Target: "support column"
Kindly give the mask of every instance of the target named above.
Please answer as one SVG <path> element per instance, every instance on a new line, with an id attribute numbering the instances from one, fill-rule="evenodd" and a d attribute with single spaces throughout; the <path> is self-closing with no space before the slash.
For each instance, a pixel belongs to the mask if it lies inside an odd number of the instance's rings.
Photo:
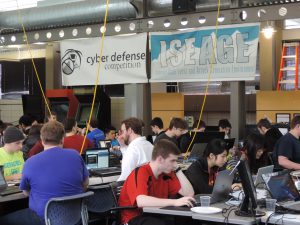
<path id="1" fill-rule="evenodd" d="M 246 101 L 245 94 L 245 81 L 235 81 L 230 83 L 231 94 L 230 97 L 230 120 L 232 127 L 231 133 L 231 137 L 236 138 L 236 142 L 241 139 L 245 138 L 246 115 L 245 104 L 245 99 Z"/>
<path id="2" fill-rule="evenodd" d="M 59 44 L 57 43 L 48 43 L 46 47 L 46 89 L 61 89 L 62 87 L 61 69 Z"/>
<path id="3" fill-rule="evenodd" d="M 151 120 L 151 90 L 149 82 L 148 84 L 125 84 L 124 86 L 125 104 L 125 118 L 132 117 L 136 117 L 140 119 L 142 119 L 145 124 L 144 131 L 144 135 L 147 135 L 151 133 L 151 130 L 149 125 Z"/>

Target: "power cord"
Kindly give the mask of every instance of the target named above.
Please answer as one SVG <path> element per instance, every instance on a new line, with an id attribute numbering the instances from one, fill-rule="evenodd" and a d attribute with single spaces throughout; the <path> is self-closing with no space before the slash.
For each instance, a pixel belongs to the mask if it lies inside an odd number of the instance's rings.
<path id="1" fill-rule="evenodd" d="M 236 206 L 231 206 L 228 208 L 223 208 L 222 211 L 222 215 L 224 218 L 224 219 L 223 223 L 226 225 L 228 224 L 230 213 L 231 215 L 231 212 L 238 209 Z"/>

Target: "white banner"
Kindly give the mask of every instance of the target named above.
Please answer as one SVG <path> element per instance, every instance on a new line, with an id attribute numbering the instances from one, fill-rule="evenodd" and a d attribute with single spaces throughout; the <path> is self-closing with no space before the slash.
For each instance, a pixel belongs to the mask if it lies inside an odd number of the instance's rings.
<path id="1" fill-rule="evenodd" d="M 197 29 L 191 31 L 171 32 L 159 32 L 151 33 L 151 82 L 182 82 L 207 81 L 210 69 L 210 60 L 213 64 L 211 78 L 212 81 L 252 80 L 255 78 L 257 55 L 257 50 L 259 34 L 259 24 L 245 24 L 241 25 L 236 25 L 220 26 L 217 32 L 216 47 L 213 56 L 213 41 L 216 36 L 216 31 L 215 27 L 209 27 Z"/>
<path id="2" fill-rule="evenodd" d="M 64 86 L 95 85 L 98 67 L 98 62 L 101 61 L 99 85 L 108 84 L 142 83 L 147 83 L 148 81 L 146 73 L 146 50 L 147 34 L 137 34 L 139 35 L 123 36 L 105 37 L 102 57 L 99 56 L 100 48 L 100 38 L 93 38 L 81 40 L 70 40 L 62 41 L 60 45 L 61 53 L 61 61 L 62 83 Z"/>

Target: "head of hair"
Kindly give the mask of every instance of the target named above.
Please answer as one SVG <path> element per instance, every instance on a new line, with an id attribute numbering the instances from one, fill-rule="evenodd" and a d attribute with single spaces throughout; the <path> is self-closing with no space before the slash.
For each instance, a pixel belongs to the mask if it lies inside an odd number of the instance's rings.
<path id="1" fill-rule="evenodd" d="M 19 120 L 19 124 L 23 124 L 25 126 L 31 126 L 32 122 L 32 118 L 28 115 L 25 115 L 21 116 Z"/>
<path id="2" fill-rule="evenodd" d="M 174 128 L 172 127 L 183 129 L 187 129 L 188 127 L 188 125 L 186 121 L 180 118 L 178 118 L 175 117 L 170 121 L 169 128 L 170 129 Z"/>
<path id="3" fill-rule="evenodd" d="M 73 128 L 76 124 L 76 120 L 73 118 L 66 118 L 63 123 L 65 131 L 66 132 L 71 132 Z"/>
<path id="4" fill-rule="evenodd" d="M 110 126 L 104 129 L 104 133 L 107 134 L 111 131 L 116 131 L 116 128 L 112 126 Z"/>
<path id="5" fill-rule="evenodd" d="M 298 125 L 300 124 L 300 116 L 295 116 L 292 120 L 290 124 L 291 129 L 293 129 Z"/>
<path id="6" fill-rule="evenodd" d="M 217 155 L 222 154 L 226 149 L 226 143 L 221 139 L 212 139 L 207 145 L 204 151 L 203 156 L 205 158 L 209 157 L 210 154 Z"/>
<path id="7" fill-rule="evenodd" d="M 127 131 L 130 127 L 132 129 L 135 134 L 142 135 L 142 120 L 139 119 L 134 117 L 129 117 L 131 118 L 128 118 L 122 121 L 121 124 L 124 124 Z"/>
<path id="8" fill-rule="evenodd" d="M 206 123 L 202 120 L 200 120 L 199 127 L 200 128 L 205 128 L 206 127 Z M 192 129 L 193 127 L 193 129 L 197 128 L 199 120 L 195 120 L 197 121 L 194 121 Z"/>
<path id="9" fill-rule="evenodd" d="M 38 136 L 38 137 L 40 136 L 40 132 L 42 127 L 43 126 L 38 124 L 36 125 L 31 126 L 30 130 L 29 131 L 28 136 Z"/>
<path id="10" fill-rule="evenodd" d="M 98 120 L 93 118 L 93 120 L 92 118 L 89 124 L 92 128 L 97 128 L 98 126 Z"/>
<path id="11" fill-rule="evenodd" d="M 163 129 L 163 122 L 161 118 L 157 117 L 156 117 L 152 119 L 150 123 L 150 126 L 154 126 L 152 127 L 156 126 L 160 129 Z"/>
<path id="12" fill-rule="evenodd" d="M 218 126 L 224 129 L 228 127 L 231 128 L 232 128 L 231 123 L 227 120 L 229 119 L 220 119 L 219 122 Z"/>
<path id="13" fill-rule="evenodd" d="M 266 156 L 265 155 L 267 154 L 265 150 L 265 140 L 263 135 L 254 133 L 250 133 L 245 140 L 243 148 L 246 153 L 249 166 L 252 173 L 257 173 L 258 168 L 265 165 L 261 165 L 261 164 L 265 159 Z M 260 159 L 256 159 L 256 154 L 259 149 L 263 149 L 265 151 L 264 152 Z"/>
<path id="14" fill-rule="evenodd" d="M 157 141 L 154 146 L 152 154 L 152 160 L 156 160 L 160 155 L 163 159 L 166 159 L 171 154 L 178 156 L 181 153 L 178 147 L 172 142 L 166 139 L 162 139 L 158 141 Z"/>
<path id="15" fill-rule="evenodd" d="M 264 127 L 268 129 L 270 129 L 272 126 L 269 120 L 265 118 L 261 119 L 260 119 L 257 124 L 257 127 L 260 128 Z"/>
<path id="16" fill-rule="evenodd" d="M 41 130 L 41 137 L 42 141 L 46 144 L 51 144 L 56 145 L 60 144 L 65 134 L 65 132 L 63 124 L 57 121 L 51 121 L 44 124 Z"/>

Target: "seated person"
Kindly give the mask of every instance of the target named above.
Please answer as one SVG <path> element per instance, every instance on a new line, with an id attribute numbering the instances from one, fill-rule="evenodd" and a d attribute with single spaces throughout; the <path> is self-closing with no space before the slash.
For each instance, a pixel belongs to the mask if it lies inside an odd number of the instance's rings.
<path id="1" fill-rule="evenodd" d="M 7 215 L 0 218 L 0 224 L 11 225 L 40 225 L 45 224 L 44 217 L 44 213 L 46 204 L 50 198 L 68 196 L 82 193 L 86 190 L 88 183 L 88 172 L 81 156 L 75 150 L 69 149 L 62 149 L 64 133 L 64 128 L 62 124 L 56 121 L 45 123 L 41 130 L 41 139 L 45 150 L 41 153 L 27 160 L 24 166 L 20 187 L 24 194 L 29 196 L 29 208 L 20 210 Z"/>
<path id="2" fill-rule="evenodd" d="M 24 141 L 25 137 L 21 131 L 17 128 L 13 126 L 9 126 L 4 130 L 4 134 L 3 138 L 4 142 L 4 146 L 0 149 L 0 165 L 3 165 L 4 176 L 7 181 L 12 180 L 16 180 L 21 178 L 23 166 L 24 164 L 23 154 L 21 150 L 22 148 L 22 142 Z"/>
<path id="3" fill-rule="evenodd" d="M 283 168 L 293 170 L 300 170 L 300 144 L 299 140 L 300 134 L 300 116 L 295 116 L 292 120 L 290 125 L 291 129 L 290 131 L 279 139 L 276 144 L 273 153 L 273 158 L 275 166 L 276 169 Z"/>
<path id="4" fill-rule="evenodd" d="M 226 119 L 220 119 L 218 124 L 219 130 L 219 132 L 225 132 L 224 140 L 225 139 L 229 139 L 230 137 L 230 132 L 232 127 L 230 122 Z"/>
<path id="5" fill-rule="evenodd" d="M 224 141 L 220 139 L 214 139 L 208 143 L 203 154 L 203 157 L 194 162 L 187 170 L 185 174 L 191 183 L 196 194 L 208 194 L 212 193 L 213 188 L 218 170 L 223 167 L 227 160 L 227 154 L 226 145 Z"/>
<path id="6" fill-rule="evenodd" d="M 150 125 L 151 129 L 154 134 L 155 136 L 156 134 L 155 138 L 153 138 L 152 135 L 148 135 L 150 136 L 146 139 L 149 141 L 153 144 L 153 141 L 154 143 L 156 137 L 164 133 L 165 131 L 163 127 L 163 122 L 161 118 L 160 117 L 156 117 L 151 120 Z"/>
<path id="7" fill-rule="evenodd" d="M 147 207 L 184 206 L 182 205 L 192 206 L 194 201 L 193 197 L 194 193 L 192 186 L 180 169 L 176 169 L 178 165 L 176 161 L 181 152 L 175 144 L 168 140 L 160 140 L 155 144 L 150 163 L 144 165 L 132 171 L 126 180 L 120 194 L 119 203 L 120 206 L 137 206 L 138 208 Z M 156 225 L 160 224 L 164 224 L 162 220 L 141 214 L 140 208 L 135 210 L 123 210 L 121 216 L 121 224 L 147 224 L 151 223 Z M 183 196 L 186 196 L 178 199 L 167 199 L 170 197 L 175 197 L 178 193 Z"/>
<path id="8" fill-rule="evenodd" d="M 117 139 L 116 138 L 116 128 L 112 127 L 114 126 L 110 126 L 104 129 L 106 130 L 104 130 L 105 136 L 105 140 L 110 140 L 111 142 L 111 150 L 110 148 L 111 153 L 119 157 L 123 156 L 122 155 L 121 151 L 120 150 L 120 145 Z"/>
<path id="9" fill-rule="evenodd" d="M 84 154 L 86 150 L 87 149 L 92 148 L 95 146 L 94 145 L 87 137 L 85 141 L 84 141 L 84 137 L 80 135 L 77 134 L 77 123 L 74 118 L 66 118 L 64 122 L 64 128 L 66 133 L 65 136 L 63 146 L 63 148 L 73 149 L 77 150 L 80 154 Z M 85 143 L 82 149 L 83 142 Z"/>
<path id="10" fill-rule="evenodd" d="M 89 131 L 89 132 L 86 137 L 93 143 L 95 147 L 100 147 L 99 142 L 101 140 L 105 140 L 105 136 L 103 131 L 98 128 L 97 129 L 98 123 L 99 122 L 95 119 L 92 119 L 89 124 L 87 122 L 87 128 Z"/>
<path id="11" fill-rule="evenodd" d="M 24 141 L 23 144 L 22 148 L 23 156 L 24 160 L 27 160 L 28 156 L 28 154 L 31 148 L 39 141 L 40 141 L 40 132 L 42 125 L 36 124 L 37 125 L 32 125 L 29 131 L 28 135 Z"/>

